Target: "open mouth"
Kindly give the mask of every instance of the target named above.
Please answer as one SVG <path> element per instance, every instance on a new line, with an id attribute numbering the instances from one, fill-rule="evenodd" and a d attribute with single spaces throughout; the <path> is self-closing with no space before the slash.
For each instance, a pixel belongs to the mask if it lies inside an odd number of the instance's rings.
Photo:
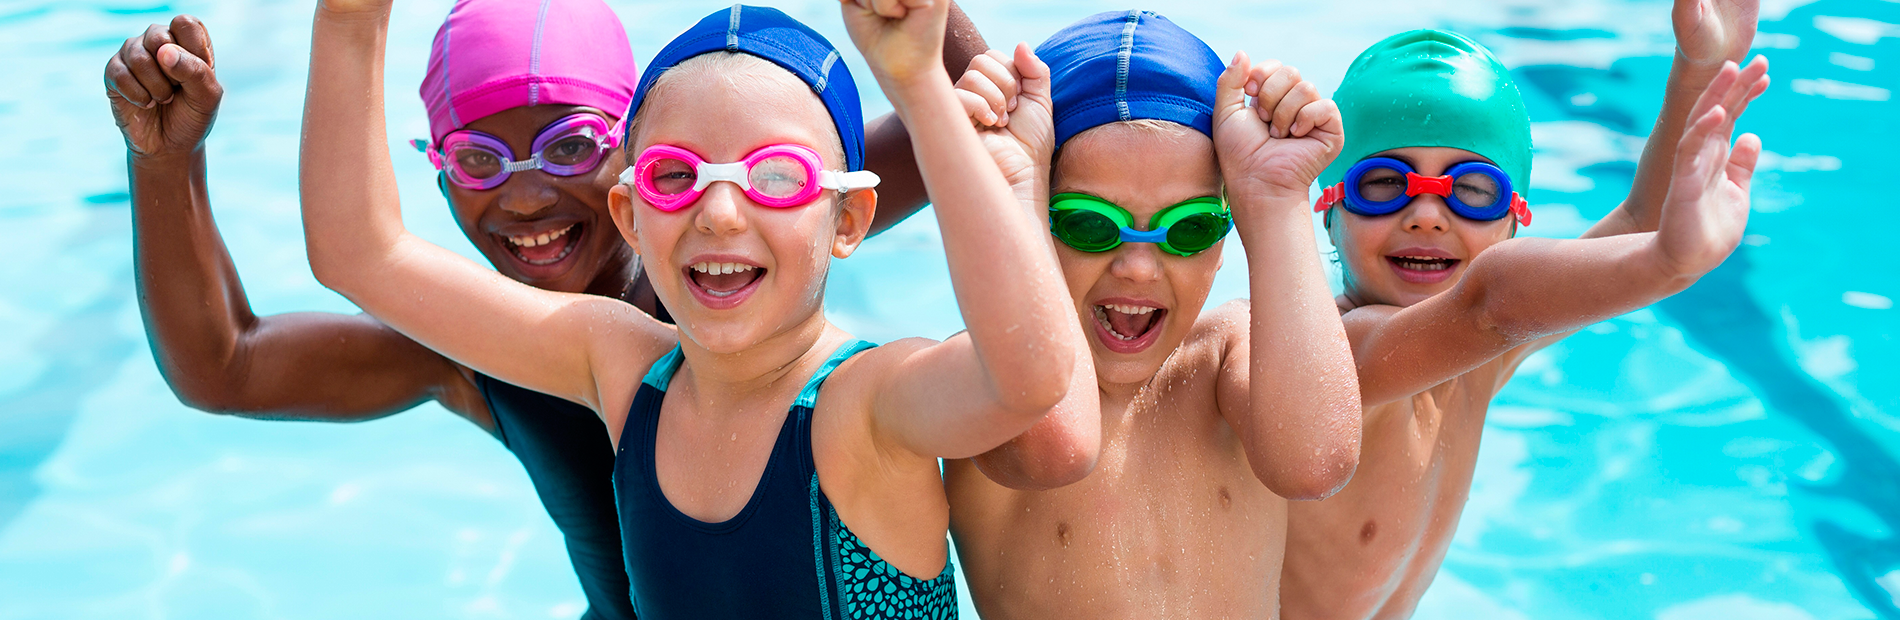
<path id="1" fill-rule="evenodd" d="M 1148 348 L 1157 339 L 1167 313 L 1165 309 L 1138 305 L 1118 304 L 1102 304 L 1092 306 L 1098 338 L 1109 350 L 1120 353 L 1138 353 Z"/>
<path id="2" fill-rule="evenodd" d="M 1450 277 L 1455 266 L 1462 261 L 1457 259 L 1415 255 L 1396 255 L 1385 257 L 1401 278 L 1409 282 L 1420 283 L 1434 283 L 1442 281 Z"/>
<path id="3" fill-rule="evenodd" d="M 535 234 L 516 236 L 503 236 L 506 248 L 515 258 L 528 265 L 540 267 L 556 264 L 569 257 L 579 245 L 582 236 L 579 224 L 572 224 L 558 230 Z"/>
<path id="4" fill-rule="evenodd" d="M 718 309 L 735 307 L 754 291 L 766 272 L 765 268 L 745 263 L 729 262 L 698 262 L 685 269 L 685 276 L 695 297 L 708 307 Z"/>

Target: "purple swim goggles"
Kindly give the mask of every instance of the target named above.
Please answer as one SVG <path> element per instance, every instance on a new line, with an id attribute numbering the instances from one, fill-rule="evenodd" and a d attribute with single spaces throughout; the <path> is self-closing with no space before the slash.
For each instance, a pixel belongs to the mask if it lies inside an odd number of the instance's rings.
<path id="1" fill-rule="evenodd" d="M 429 156 L 431 163 L 456 185 L 473 190 L 488 190 L 500 186 L 514 173 L 530 170 L 541 170 L 551 175 L 569 177 L 591 172 L 601 163 L 607 151 L 618 146 L 618 131 L 609 128 L 604 118 L 590 113 L 578 113 L 558 120 L 543 128 L 531 142 L 532 156 L 522 161 L 512 160 L 513 150 L 502 140 L 484 132 L 466 129 L 448 133 L 437 146 L 423 140 L 414 140 L 410 143 Z"/>

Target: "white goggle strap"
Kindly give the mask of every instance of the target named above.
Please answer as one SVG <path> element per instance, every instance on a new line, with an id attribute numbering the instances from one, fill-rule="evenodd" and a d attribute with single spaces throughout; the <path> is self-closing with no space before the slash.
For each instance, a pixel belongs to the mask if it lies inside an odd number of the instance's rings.
<path id="1" fill-rule="evenodd" d="M 881 182 L 880 176 L 868 170 L 849 172 L 827 171 L 819 171 L 818 180 L 819 186 L 826 189 L 842 192 L 874 188 Z"/>

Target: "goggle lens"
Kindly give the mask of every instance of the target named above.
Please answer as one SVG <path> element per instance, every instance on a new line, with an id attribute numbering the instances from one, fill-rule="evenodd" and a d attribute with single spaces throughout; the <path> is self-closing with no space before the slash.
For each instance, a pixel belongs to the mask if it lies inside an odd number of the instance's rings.
<path id="1" fill-rule="evenodd" d="M 1182 218 L 1168 227 L 1167 244 L 1179 253 L 1193 254 L 1210 248 L 1224 237 L 1230 228 L 1228 219 L 1212 213 L 1199 213 Z"/>
<path id="2" fill-rule="evenodd" d="M 1398 199 L 1404 195 L 1407 189 L 1407 181 L 1402 171 L 1388 167 L 1378 167 L 1367 171 L 1360 179 L 1358 185 L 1358 192 L 1365 199 L 1372 202 L 1381 203 Z"/>
<path id="3" fill-rule="evenodd" d="M 1087 252 L 1101 252 L 1113 248 L 1120 242 L 1121 228 L 1110 218 L 1103 214 L 1086 210 L 1070 210 L 1053 213 L 1052 230 L 1056 236 L 1066 244 L 1077 250 Z"/>
<path id="4" fill-rule="evenodd" d="M 648 187 L 662 195 L 669 196 L 681 195 L 692 191 L 697 179 L 697 172 L 694 165 L 684 160 L 668 157 L 653 160 L 647 165 L 643 173 L 648 181 Z"/>
<path id="5" fill-rule="evenodd" d="M 463 142 L 451 146 L 448 152 L 449 171 L 452 177 L 460 176 L 462 180 L 478 182 L 494 178 L 502 173 L 504 168 L 503 156 L 486 147 L 470 142 Z"/>
<path id="6" fill-rule="evenodd" d="M 752 190 L 771 198 L 789 199 L 800 195 L 813 180 L 810 176 L 812 172 L 804 163 L 793 157 L 786 155 L 779 155 L 766 158 L 753 164 L 747 172 L 747 180 Z"/>
<path id="7" fill-rule="evenodd" d="M 568 168 L 591 167 L 597 160 L 602 151 L 599 147 L 597 139 L 592 136 L 591 132 L 577 131 L 571 134 L 560 137 L 540 151 L 544 160 L 549 164 Z"/>
<path id="8" fill-rule="evenodd" d="M 1458 201 L 1471 207 L 1482 209 L 1490 208 L 1498 204 L 1500 199 L 1499 184 L 1497 179 L 1491 175 L 1481 172 L 1469 172 L 1455 178 L 1453 192 Z"/>

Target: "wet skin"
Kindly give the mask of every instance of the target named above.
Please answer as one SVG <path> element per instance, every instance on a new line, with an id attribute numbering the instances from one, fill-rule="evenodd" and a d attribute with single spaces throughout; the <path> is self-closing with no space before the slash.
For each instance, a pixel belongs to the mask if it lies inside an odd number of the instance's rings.
<path id="1" fill-rule="evenodd" d="M 951 496 L 953 531 L 973 594 L 986 618 L 1264 617 L 1274 609 L 1286 502 L 1256 479 L 1239 437 L 1220 412 L 1222 364 L 1232 348 L 1248 346 L 1247 302 L 1235 301 L 1201 316 L 1225 243 L 1188 258 L 1166 253 L 1153 243 L 1126 243 L 1103 254 L 1080 252 L 1058 242 L 1055 247 L 1091 350 L 1101 392 L 1102 448 L 1094 471 L 1079 482 L 1051 490 L 1017 491 L 993 483 L 969 461 L 946 461 L 946 482 Z M 1074 137 L 1056 160 L 1053 192 L 1080 192 L 1103 198 L 1127 209 L 1142 230 L 1155 212 L 1188 199 L 1221 195 L 1221 180 L 1211 139 L 1190 130 L 1174 136 L 1109 124 Z M 1145 315 L 1128 315 L 1103 305 L 1156 308 Z M 1268 597 L 1234 596 L 1233 592 L 1268 592 Z"/>

